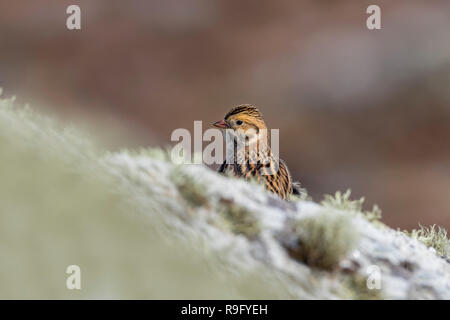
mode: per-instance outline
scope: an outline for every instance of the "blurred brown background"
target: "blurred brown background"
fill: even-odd
[[[19,101],[52,106],[63,115],[88,114],[93,117],[117,119],[137,137],[134,144],[144,146],[169,144],[171,131],[180,127],[193,129],[193,120],[202,120],[207,124],[220,119],[231,106],[242,103],[253,103],[261,108],[270,128],[280,128],[281,155],[287,162],[294,176],[302,182],[316,200],[320,200],[323,194],[352,188],[354,197],[366,196],[366,204],[378,203],[383,210],[383,220],[391,226],[411,229],[419,224],[439,224],[450,229],[450,4],[449,0],[415,1],[300,1],[160,0],[156,1],[130,0],[49,1],[1,0],[0,6],[0,84],[6,95],[18,95]],[[77,3],[82,9],[82,31],[66,30],[66,6]],[[380,5],[382,12],[382,30],[372,31],[366,29],[366,9],[371,3]]]

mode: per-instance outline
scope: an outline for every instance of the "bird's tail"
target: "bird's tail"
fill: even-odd
[[[308,193],[306,189],[302,187],[300,182],[297,181],[292,183],[292,194],[297,196],[301,198],[302,199],[307,199],[308,197]]]

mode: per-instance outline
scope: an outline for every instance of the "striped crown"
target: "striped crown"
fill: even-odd
[[[258,108],[250,104],[243,104],[233,108],[226,114],[225,119],[226,120],[231,116],[240,114],[245,115],[252,117],[256,119],[263,120],[262,115]]]

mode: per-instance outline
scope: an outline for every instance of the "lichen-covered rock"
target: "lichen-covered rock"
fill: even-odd
[[[232,272],[264,268],[265,272],[278,279],[280,287],[284,287],[293,298],[329,298],[450,299],[450,264],[432,249],[400,232],[391,229],[381,224],[374,224],[362,214],[325,207],[309,201],[285,202],[266,192],[260,187],[240,180],[223,177],[201,165],[190,165],[176,167],[166,160],[154,159],[143,154],[131,156],[125,151],[102,159],[107,167],[113,171],[132,198],[137,188],[150,196],[133,199],[141,204],[145,213],[162,215],[169,226],[177,226],[181,230],[175,234],[181,238],[186,234],[193,235],[210,249],[220,255],[224,265]],[[181,191],[174,180],[173,171],[190,176],[188,188],[201,191],[204,202],[200,207],[197,200],[193,201],[192,192]],[[223,215],[224,211],[237,213]],[[162,209],[154,211],[155,205]],[[160,189],[165,190],[163,197]]]
[[[261,186],[241,180],[222,176],[202,165],[173,165],[166,153],[156,148],[139,152],[125,151],[105,154],[75,130],[61,129],[51,121],[28,110],[17,110],[11,100],[0,100],[0,152],[2,156],[0,195],[2,210],[0,217],[1,260],[0,265],[0,298],[278,298],[313,299],[450,299],[450,264],[443,255],[447,240],[441,231],[438,236],[418,232],[412,237],[377,222],[379,211],[361,212],[362,201],[349,202],[349,193],[339,194],[319,204],[306,200],[284,201],[265,191]],[[64,288],[64,272],[67,264],[80,264],[86,278],[79,293],[70,292]],[[418,240],[432,246],[437,243],[438,252]]]

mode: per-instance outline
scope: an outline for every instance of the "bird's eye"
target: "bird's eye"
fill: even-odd
[[[243,122],[244,121],[238,120],[236,122],[237,125],[241,125]]]

